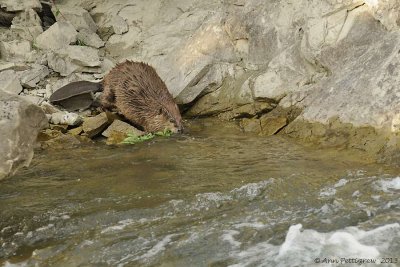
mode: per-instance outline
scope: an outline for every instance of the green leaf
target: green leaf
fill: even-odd
[[[157,136],[159,136],[170,137],[172,134],[171,130],[165,129],[164,131],[160,131],[153,134],[154,133],[150,133],[143,135],[139,136],[135,134],[131,133],[129,133],[125,139],[120,143],[125,144],[135,144],[139,143],[152,139]]]

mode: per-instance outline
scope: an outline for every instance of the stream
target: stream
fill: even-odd
[[[19,171],[16,176],[0,183],[0,266],[224,266],[375,266],[374,260],[382,266],[400,266],[400,169],[366,161],[357,151],[342,151],[304,146],[282,136],[264,137],[241,132],[236,125],[212,120],[194,120],[189,122],[187,133],[168,138],[160,137],[137,145],[108,146],[99,142],[65,149],[47,149],[37,151],[30,167]]]

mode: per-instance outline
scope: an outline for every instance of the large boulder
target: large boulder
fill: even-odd
[[[38,132],[47,125],[47,118],[41,109],[37,106],[24,100],[18,96],[10,94],[0,90],[0,152],[0,180],[15,173],[20,167],[28,166],[33,156],[33,151]]]

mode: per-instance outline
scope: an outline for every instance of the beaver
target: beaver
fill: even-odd
[[[59,100],[64,99],[66,94],[70,97],[86,91],[90,91],[94,92],[104,90],[100,99],[100,103],[103,108],[107,110],[117,109],[126,119],[146,132],[155,132],[169,130],[174,133],[183,132],[182,118],[178,107],[163,81],[158,75],[153,67],[143,62],[126,61],[116,65],[104,78],[101,83],[82,82],[76,82],[63,87],[58,90],[50,97],[50,101],[55,103]]]
[[[158,75],[153,67],[145,63],[141,62],[126,61],[118,64],[105,76],[102,84],[103,88],[103,94],[100,100],[101,105],[107,109],[115,108],[131,122],[136,125],[140,126],[147,132],[155,132],[167,129],[175,133],[183,131],[182,118],[178,107],[163,81]]]

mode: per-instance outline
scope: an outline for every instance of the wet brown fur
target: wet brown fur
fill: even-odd
[[[126,62],[118,64],[104,77],[103,84],[103,94],[101,99],[101,103],[104,108],[110,109],[115,108],[130,121],[134,124],[142,127],[147,132],[154,132],[161,131],[168,129],[174,132],[179,132],[183,129],[181,116],[178,107],[169,91],[164,83],[153,68],[146,63],[140,62],[124,61]]]

